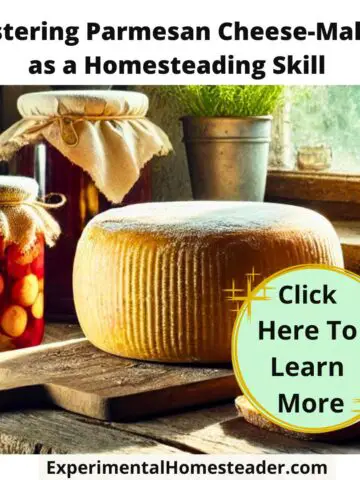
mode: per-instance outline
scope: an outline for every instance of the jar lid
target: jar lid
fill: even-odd
[[[21,250],[26,250],[32,245],[38,234],[42,234],[47,244],[53,246],[60,233],[60,228],[58,224],[45,209],[49,208],[45,202],[37,200],[39,189],[37,182],[31,178],[19,176],[0,176],[0,227],[1,247],[3,248],[8,244],[14,243],[19,246]]]
[[[33,179],[28,177],[16,176],[0,176],[0,208],[1,206],[1,202],[20,202],[30,200],[34,200],[38,197],[39,188],[38,183]]]
[[[18,110],[23,117],[49,116],[61,115],[90,116],[127,116],[131,115],[142,117],[146,115],[148,108],[148,99],[146,95],[138,92],[124,91],[94,90],[74,91],[53,91],[37,92],[21,95],[18,100]]]

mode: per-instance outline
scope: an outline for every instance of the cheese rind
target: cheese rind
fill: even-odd
[[[235,319],[234,304],[226,300],[224,289],[230,288],[234,279],[239,289],[245,287],[245,275],[254,269],[264,278],[284,268],[297,264],[316,263],[343,266],[340,243],[332,226],[324,217],[312,211],[298,207],[246,202],[173,202],[175,203],[143,204],[110,210],[94,218],[85,229],[79,242],[75,258],[73,279],[75,304],[80,324],[87,338],[96,346],[108,352],[126,357],[165,362],[229,362],[231,358],[231,335]]]

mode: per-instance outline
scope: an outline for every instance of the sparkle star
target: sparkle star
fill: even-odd
[[[260,290],[262,290],[262,294],[259,292],[253,292],[254,287],[254,283],[257,276],[260,276],[260,273],[256,273],[253,266],[251,273],[245,274],[246,280],[246,290],[242,289],[236,288],[235,284],[235,280],[232,281],[232,289],[225,289],[224,291],[231,294],[225,298],[230,301],[236,302],[236,309],[231,311],[238,313],[243,302],[246,301],[247,303],[246,310],[249,320],[251,319],[252,307],[252,301],[266,301],[272,298],[267,295],[267,291],[274,288],[265,286]],[[246,292],[241,295],[242,292]]]

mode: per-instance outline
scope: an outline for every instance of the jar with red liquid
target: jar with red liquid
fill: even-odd
[[[58,191],[66,196],[67,204],[53,213],[60,225],[62,233],[56,248],[48,251],[45,258],[46,282],[45,288],[46,304],[46,316],[53,320],[70,321],[76,317],[72,291],[72,269],[77,243],[87,222],[98,213],[114,206],[151,201],[151,166],[147,163],[155,154],[166,155],[171,149],[170,141],[163,131],[146,118],[148,99],[144,94],[124,91],[57,91],[53,92],[40,92],[24,95],[18,99],[18,109],[23,118],[0,136],[0,159],[7,160],[10,174],[34,177],[39,184],[41,196]]]
[[[45,242],[52,244],[59,234],[59,226],[45,210],[46,204],[37,200],[38,192],[38,186],[34,180],[22,177],[0,176],[0,325],[0,351],[3,351],[39,345],[42,340],[44,332],[44,252]]]

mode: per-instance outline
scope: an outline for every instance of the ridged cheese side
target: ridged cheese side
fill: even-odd
[[[245,288],[245,275],[254,268],[264,278],[280,269],[299,264],[316,263],[343,266],[341,247],[334,231],[324,218],[324,223],[308,229],[293,230],[243,230],[231,233],[202,235],[127,231],[120,228],[106,228],[99,222],[94,222],[86,228],[79,243],[75,259],[73,280],[75,305],[81,326],[88,339],[97,347],[113,354],[139,359],[168,362],[229,362],[231,358],[231,335],[235,319],[234,304],[225,299],[224,289],[231,288],[233,278],[239,288]]]

